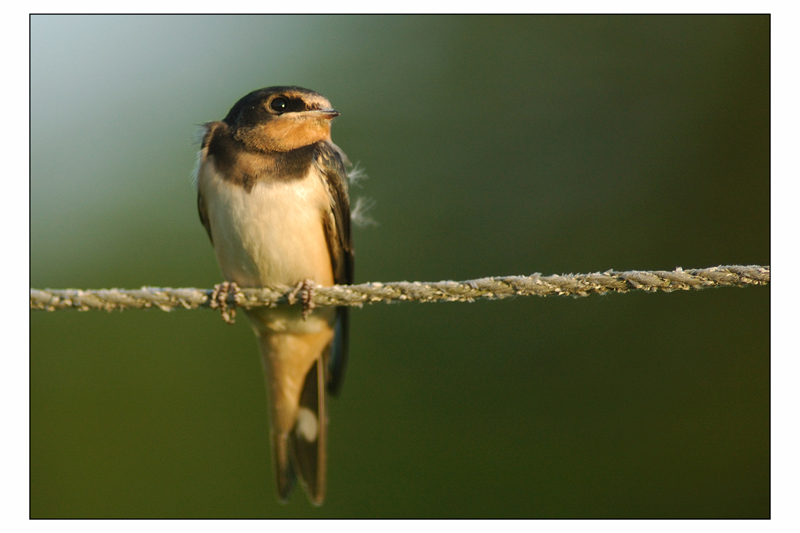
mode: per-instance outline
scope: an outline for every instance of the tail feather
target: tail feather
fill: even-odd
[[[289,441],[286,434],[277,432],[273,424],[272,431],[272,444],[273,464],[275,469],[277,488],[277,495],[281,503],[288,503],[288,499],[293,489],[296,482],[296,476],[290,460]]]
[[[283,334],[259,335],[263,365],[269,398],[272,452],[279,499],[285,504],[298,478],[313,505],[322,505],[325,496],[326,480],[327,415],[326,400],[327,366],[330,355],[332,330],[309,335]]]
[[[301,395],[296,423],[291,434],[290,439],[294,462],[297,468],[300,480],[313,504],[321,505],[325,499],[326,477],[327,419],[325,395],[325,380],[323,358],[319,358],[312,366],[307,375]]]

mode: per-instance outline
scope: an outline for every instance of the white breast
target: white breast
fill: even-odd
[[[331,201],[326,187],[312,166],[308,175],[301,179],[259,180],[248,194],[243,187],[222,180],[214,168],[213,157],[208,157],[198,172],[198,185],[206,205],[217,259],[226,280],[237,282],[242,287],[252,287],[278,285],[294,285],[305,279],[311,279],[321,285],[333,285],[332,266],[323,225],[324,215]]]

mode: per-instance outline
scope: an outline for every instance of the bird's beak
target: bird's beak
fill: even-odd
[[[331,120],[341,114],[337,110],[330,108],[321,108],[323,109],[314,110],[307,113],[311,114],[318,118],[327,120]]]

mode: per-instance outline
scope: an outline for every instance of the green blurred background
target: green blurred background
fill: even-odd
[[[221,280],[210,244],[197,216],[190,176],[198,146],[191,144],[197,124],[222,118],[239,97],[259,87],[292,83],[322,92],[343,115],[334,122],[334,141],[371,176],[350,194],[372,198],[377,226],[355,229],[356,281],[466,279],[494,275],[708,267],[720,264],[769,264],[769,16],[34,16],[31,20],[31,285],[38,288],[209,287]],[[256,342],[244,319],[231,328],[210,311],[31,312],[31,514],[35,517],[768,517],[769,513],[769,288],[747,289],[439,304],[377,304],[353,311],[350,364],[342,397],[331,403],[328,499],[322,508],[312,508],[298,489],[285,507],[275,500],[264,389]]]

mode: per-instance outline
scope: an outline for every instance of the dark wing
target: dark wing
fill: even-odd
[[[331,198],[330,211],[325,215],[324,226],[334,274],[334,279],[337,284],[352,284],[354,277],[354,264],[349,200],[347,188],[346,156],[331,142],[320,142],[315,152],[314,164],[324,178]],[[347,359],[349,328],[349,310],[347,306],[337,307],[337,318],[335,326],[335,336],[330,351],[328,367],[327,388],[329,392],[335,395],[340,391]]]
[[[201,159],[197,171],[197,175],[193,178],[199,181],[199,176],[205,164],[208,151],[208,147],[211,140],[220,123],[213,122],[202,125],[201,133],[203,134],[201,145],[201,151],[200,155]],[[198,193],[197,204],[200,219],[213,245],[213,239],[209,220],[207,210],[204,199],[197,184]]]
[[[205,203],[202,195],[198,189],[197,203],[198,211],[201,223],[202,223],[213,246],[213,239],[212,234]]]
[[[330,211],[325,222],[325,229],[333,267],[335,283],[340,284],[351,284],[353,280],[353,250],[351,234],[350,208],[348,194],[346,166],[347,162],[346,156],[334,145],[328,142],[322,142],[317,145],[314,162],[317,168],[324,177],[331,199]]]

